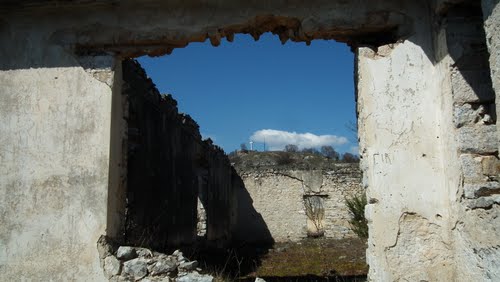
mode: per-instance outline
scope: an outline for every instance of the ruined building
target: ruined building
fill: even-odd
[[[123,119],[123,60],[142,55],[163,55],[194,42],[209,40],[216,47],[224,38],[232,42],[234,33],[247,33],[258,39],[263,32],[273,32],[281,42],[333,39],[349,44],[355,54],[356,93],[362,174],[369,201],[366,211],[370,230],[367,254],[370,280],[376,281],[495,281],[500,279],[500,197],[498,152],[500,135],[496,125],[500,91],[500,5],[498,0],[378,0],[370,1],[318,0],[251,1],[97,0],[92,1],[32,0],[21,1],[5,0],[0,3],[0,257],[0,280],[70,280],[103,281],[96,244],[101,235],[121,237],[127,192],[122,181],[126,164],[123,158],[125,123]]]
[[[341,163],[329,160],[321,156],[313,156],[300,153],[276,152],[251,152],[232,159],[241,181],[234,181],[234,192],[238,201],[238,218],[234,227],[234,240],[255,243],[265,242],[271,240],[275,242],[296,241],[309,237],[320,237],[340,239],[356,237],[349,223],[351,216],[345,202],[346,198],[363,195],[364,191],[361,184],[361,174],[358,163]],[[279,157],[290,156],[289,163],[280,163]],[[246,198],[241,195],[249,194]]]
[[[136,60],[124,60],[122,64],[123,83],[122,92],[122,107],[124,123],[122,143],[123,152],[122,156],[123,172],[120,182],[126,192],[122,196],[123,214],[117,217],[122,220],[120,242],[130,245],[150,247],[159,250],[199,243],[220,246],[248,244],[266,244],[278,241],[301,240],[320,230],[325,237],[334,238],[354,237],[354,233],[349,228],[349,214],[344,201],[346,197],[361,194],[359,165],[327,162],[328,167],[318,166],[311,169],[312,161],[303,161],[291,166],[280,166],[272,165],[254,167],[250,165],[232,167],[229,159],[222,150],[208,140],[202,141],[197,124],[187,115],[178,113],[176,102],[170,95],[162,95]],[[308,169],[298,165],[308,163]],[[316,156],[313,160],[326,158]]]

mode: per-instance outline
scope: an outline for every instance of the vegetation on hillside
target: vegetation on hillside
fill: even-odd
[[[242,168],[263,168],[267,167],[280,168],[305,169],[330,169],[339,163],[356,163],[360,160],[358,157],[349,153],[340,154],[334,150],[331,146],[324,146],[319,150],[312,148],[306,148],[299,150],[297,146],[290,144],[286,146],[284,151],[269,151],[263,152],[247,150],[245,146],[241,145],[242,149],[238,151],[234,151],[229,154],[230,161],[237,167]]]

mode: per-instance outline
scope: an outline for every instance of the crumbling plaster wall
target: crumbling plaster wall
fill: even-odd
[[[58,25],[57,18],[45,21],[41,15],[23,17],[6,13],[2,2],[0,28],[1,53],[0,69],[0,182],[0,280],[7,281],[25,280],[30,281],[70,281],[83,280],[104,281],[95,245],[99,237],[106,232],[113,234],[112,225],[107,222],[110,173],[110,136],[112,101],[120,91],[121,77],[119,60],[111,53],[94,53],[88,56],[84,54],[77,55],[50,40]],[[51,261],[48,256],[58,257],[57,262]]]
[[[369,278],[374,281],[450,281],[456,278],[450,235],[451,226],[450,201],[457,200],[454,192],[458,186],[457,154],[447,151],[455,145],[453,130],[446,119],[451,119],[452,112],[447,100],[447,88],[444,82],[449,71],[435,62],[431,15],[423,5],[415,3],[411,10],[415,16],[415,33],[408,40],[392,45],[382,46],[375,50],[368,48],[357,48],[357,71],[358,119],[362,170],[369,203],[365,210],[369,223],[369,237],[367,258],[370,269]]]
[[[476,2],[457,7],[449,7],[439,15],[439,24],[434,32],[426,33],[418,30],[433,22],[424,16],[417,24],[417,32],[404,43],[379,47],[377,50],[358,48],[358,106],[364,183],[368,190],[369,203],[366,213],[369,220],[370,236],[367,255],[370,266],[370,279],[377,281],[411,280],[439,281],[444,280],[467,281],[489,281],[498,279],[498,237],[497,208],[498,166],[495,109],[484,35],[480,20],[480,6]]]
[[[324,237],[342,239],[356,236],[350,229],[348,221],[351,217],[345,204],[345,198],[364,193],[361,184],[360,172],[358,164],[344,164],[340,163],[335,165],[335,169],[325,171],[321,170],[278,169],[258,169],[238,170],[246,190],[249,194],[254,208],[253,213],[259,213],[237,222],[237,240],[248,242],[255,242],[264,241],[267,237],[262,237],[258,230],[253,230],[252,220],[258,220],[262,217],[274,241],[278,242],[289,241],[295,241],[308,237],[307,227],[308,219],[304,202],[304,196],[319,196],[323,198],[324,216]],[[239,211],[243,214],[248,211]]]
[[[0,280],[6,281],[25,280],[58,280],[63,281],[78,280],[83,277],[87,280],[104,280],[94,242],[106,231],[110,139],[111,105],[115,75],[119,75],[120,66],[112,56],[101,56],[88,58],[71,56],[56,46],[51,46],[33,36],[27,36],[21,45],[19,40],[2,40],[2,70],[0,76],[0,215]],[[48,62],[58,62],[57,67],[45,67]],[[24,68],[26,60],[36,68]],[[4,68],[6,61],[13,62],[8,69]],[[57,262],[51,261],[49,257],[57,258]]]

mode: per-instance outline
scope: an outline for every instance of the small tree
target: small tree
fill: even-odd
[[[342,161],[345,162],[352,163],[359,162],[359,157],[356,156],[350,153],[346,153],[348,152],[344,153],[342,157]]]
[[[289,144],[285,146],[285,152],[298,152],[299,150],[297,145],[291,144]]]
[[[241,151],[248,151],[247,147],[245,143],[241,143],[240,146]]]
[[[304,153],[316,154],[320,154],[318,150],[315,148],[303,148],[302,151]]]
[[[313,224],[315,230],[311,232],[308,231],[308,236],[313,237],[319,237],[324,236],[324,229],[323,222],[325,214],[324,210],[323,201],[322,197],[316,196],[304,196],[304,204],[307,217],[308,217]]]
[[[278,155],[276,159],[276,164],[279,165],[287,165],[292,163],[295,161],[292,156],[289,152],[280,152],[282,153]]]
[[[339,159],[339,153],[335,151],[335,149],[331,146],[322,146],[321,148],[321,152],[323,155],[324,156],[330,159],[337,160]]]
[[[238,155],[238,154],[237,150],[235,150],[231,152],[228,154],[229,159],[233,159],[237,157]]]
[[[345,198],[345,202],[348,208],[351,218],[349,221],[351,228],[356,235],[361,238],[368,238],[368,229],[367,220],[365,217],[365,207],[367,204],[367,199],[364,193],[361,195],[357,195],[350,198]]]

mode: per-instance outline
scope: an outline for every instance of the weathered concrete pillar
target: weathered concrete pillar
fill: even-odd
[[[497,65],[498,51],[493,47],[498,30],[494,31],[494,18],[490,15],[486,21],[487,42],[490,47],[490,63],[488,67],[481,25],[481,10],[476,2],[451,7],[442,14],[438,25],[430,25],[431,20],[421,17],[414,24],[415,34],[402,43],[376,49],[359,48],[357,54],[359,120],[364,183],[367,188],[369,202],[366,213],[369,220],[370,234],[367,256],[370,267],[370,279],[374,281],[420,280],[435,281],[490,281],[500,279],[499,228],[500,224],[498,186],[499,169],[497,152],[496,117],[490,106],[496,101],[492,89],[498,89]]]
[[[456,154],[450,152],[456,147],[451,126],[452,111],[450,98],[442,95],[450,92],[446,82],[448,71],[436,61],[430,23],[426,16],[425,7],[414,6],[413,11],[419,15],[419,20],[414,23],[415,34],[400,44],[382,46],[375,50],[368,48],[357,48],[357,83],[361,166],[369,203],[365,210],[369,223],[369,236],[367,258],[370,267],[369,280],[374,281],[451,281],[455,278],[450,235],[451,226],[450,201],[454,201],[454,195],[459,179],[452,173],[458,173]]]
[[[98,238],[106,232],[107,199],[109,178],[111,109],[116,63],[112,56],[77,57],[59,46],[51,44],[48,36],[41,31],[26,30],[20,26],[11,29],[6,24],[2,24],[0,53],[2,57],[0,64],[0,250],[0,281],[34,280],[87,281],[104,281],[96,245]]]

